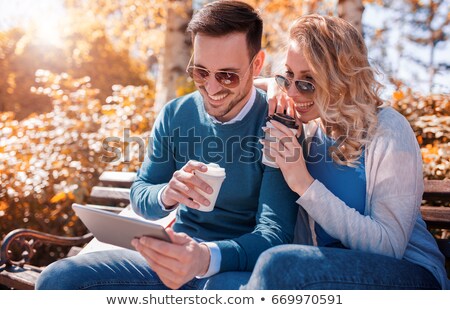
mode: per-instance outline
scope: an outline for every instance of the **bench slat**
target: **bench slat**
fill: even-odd
[[[424,188],[425,186],[423,197],[424,200],[433,200],[450,201],[450,180],[424,180]]]
[[[43,268],[40,268],[28,265],[23,266],[25,267],[9,266],[5,268],[0,268],[0,284],[5,286],[9,288],[13,288],[19,290],[33,290],[37,279]]]
[[[117,188],[98,186],[94,186],[92,189],[91,194],[89,198],[89,203],[94,204],[112,206],[117,206],[124,207],[129,204],[130,200],[129,197],[130,193],[130,189],[126,188]]]
[[[108,186],[129,188],[132,184],[136,177],[136,173],[132,172],[124,172],[104,171],[99,178],[99,181],[100,179],[102,185],[106,187]]]
[[[423,206],[421,206],[421,213],[423,218],[426,223],[427,221],[428,228],[433,228],[450,229],[450,208],[446,207]]]

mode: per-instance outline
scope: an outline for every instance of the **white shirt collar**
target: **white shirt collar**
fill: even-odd
[[[256,97],[256,88],[252,87],[251,95],[249,99],[245,105],[241,110],[234,118],[230,120],[225,122],[221,122],[214,117],[210,115],[209,115],[211,119],[214,123],[216,123],[224,125],[231,124],[242,120],[248,113],[251,109],[255,101]]]

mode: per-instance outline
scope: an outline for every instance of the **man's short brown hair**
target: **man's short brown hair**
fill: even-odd
[[[199,33],[215,37],[218,37],[233,33],[245,33],[247,45],[251,60],[261,49],[261,45],[263,26],[263,21],[259,14],[254,8],[247,4],[239,1],[223,0],[219,0],[206,5],[195,14],[189,24],[187,30],[190,34],[193,42],[195,37]]]

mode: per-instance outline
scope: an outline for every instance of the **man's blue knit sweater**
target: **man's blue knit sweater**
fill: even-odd
[[[242,120],[231,124],[222,124],[214,123],[204,109],[203,100],[200,94],[196,92],[169,102],[160,113],[154,125],[148,153],[135,181],[131,188],[131,200],[134,211],[146,218],[155,219],[167,216],[169,212],[164,210],[158,202],[158,192],[169,182],[174,172],[180,169],[191,159],[207,163],[216,163],[225,169],[226,177],[222,185],[214,210],[210,212],[202,212],[180,205],[177,212],[177,218],[173,227],[175,231],[187,233],[191,237],[216,243],[221,251],[221,264],[220,271],[251,271],[259,255],[269,247],[292,242],[298,206],[295,202],[299,196],[292,192],[284,180],[280,170],[267,167],[261,163],[261,147],[257,140],[263,136],[262,126],[264,126],[267,113],[267,105],[265,95],[258,90],[252,108]]]

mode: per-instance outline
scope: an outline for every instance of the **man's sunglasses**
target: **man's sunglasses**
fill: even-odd
[[[240,83],[241,76],[237,72],[223,71],[211,71],[207,69],[195,66],[188,65],[186,71],[190,77],[194,80],[195,83],[200,84],[204,84],[206,80],[209,76],[213,74],[216,80],[224,87],[229,88],[233,88],[237,87]],[[253,58],[248,67],[246,71],[242,76],[245,76],[249,70],[253,62],[254,58]],[[189,63],[191,63],[192,57]]]
[[[315,92],[315,88],[314,84],[308,81],[304,80],[291,80],[281,75],[275,75],[275,80],[277,84],[280,88],[283,91],[287,93],[292,83],[294,83],[299,93],[306,95],[311,95]]]

